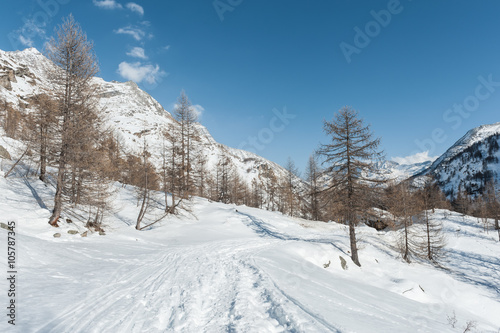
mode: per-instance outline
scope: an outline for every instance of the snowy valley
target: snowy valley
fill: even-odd
[[[113,215],[106,219],[106,236],[92,231],[81,237],[86,228],[81,222],[65,223],[56,229],[47,224],[50,202],[54,189],[38,180],[25,177],[22,169],[6,179],[0,173],[0,207],[3,221],[16,221],[18,264],[18,322],[14,331],[3,320],[0,324],[3,332],[463,332],[468,323],[476,326],[471,332],[497,332],[500,327],[500,292],[498,285],[500,266],[500,244],[495,231],[485,231],[478,219],[438,209],[430,218],[442,221],[447,239],[446,258],[439,267],[422,262],[404,263],[394,248],[396,231],[381,231],[365,226],[359,227],[361,268],[349,261],[349,237],[346,225],[303,220],[244,206],[227,205],[198,198],[193,199],[191,212],[169,217],[153,227],[140,232],[133,228],[138,209],[133,188],[116,185]],[[0,228],[1,243],[4,248],[7,231]],[[2,279],[1,289],[6,290],[7,279]],[[346,271],[342,267],[342,259],[347,261]],[[6,262],[0,265],[6,271]],[[59,238],[52,237],[57,231]]]
[[[429,220],[441,225],[446,244],[437,262],[416,257],[404,262],[398,248],[403,230],[393,215],[378,209],[391,226],[379,231],[360,221],[356,228],[361,267],[351,262],[349,226],[333,221],[314,221],[306,211],[312,200],[304,194],[311,184],[279,165],[250,152],[228,147],[216,142],[204,126],[195,123],[200,156],[206,157],[206,172],[218,180],[220,159],[229,159],[232,169],[249,188],[260,185],[260,209],[242,204],[227,204],[192,194],[175,214],[166,214],[165,200],[172,204],[172,195],[155,188],[151,195],[152,202],[146,221],[156,223],[136,229],[136,220],[141,211],[140,188],[113,179],[108,207],[99,228],[91,225],[93,206],[67,202],[57,229],[48,224],[54,204],[56,163],[50,164],[46,183],[38,179],[36,157],[16,161],[27,151],[25,142],[11,137],[0,127],[0,145],[11,157],[0,151],[0,208],[2,223],[14,222],[17,278],[16,326],[0,321],[0,332],[335,332],[500,332],[500,233],[492,228],[493,219],[475,217],[445,209],[427,209]],[[487,179],[499,180],[499,157],[500,123],[474,128],[437,160],[414,164],[399,164],[393,161],[380,161],[369,178],[402,182],[410,178],[417,184],[432,175],[449,200],[462,189],[472,196],[484,193]],[[144,142],[148,143],[151,163],[161,171],[165,129],[182,126],[155,99],[132,82],[107,82],[99,78],[92,79],[99,89],[99,104],[106,125],[120,144],[121,154],[140,154]],[[24,51],[0,53],[0,99],[23,115],[34,111],[29,99],[50,86],[46,73],[53,64],[39,52],[32,48]],[[300,202],[289,205],[297,208],[288,215],[278,212],[276,180],[290,178]],[[417,231],[423,226],[421,214],[416,212],[408,224],[409,232]],[[7,248],[9,231],[5,224],[0,230],[0,247]],[[1,278],[0,290],[9,290],[9,280]],[[4,259],[0,265],[5,273],[10,270]],[[273,178],[274,186],[265,187]]]

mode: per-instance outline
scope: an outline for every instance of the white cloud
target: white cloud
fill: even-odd
[[[125,62],[120,63],[117,71],[124,79],[131,80],[137,83],[144,81],[150,84],[156,84],[160,78],[166,75],[166,73],[160,69],[159,65],[143,64],[140,62],[131,63],[123,61]]]
[[[123,8],[121,4],[118,3],[114,0],[93,0],[94,5],[100,8],[113,10],[114,9],[121,9]]]
[[[142,16],[143,14],[144,16],[144,11],[143,7],[135,3],[131,2],[126,4],[126,7],[133,12],[135,12]]]
[[[191,110],[194,112],[197,117],[197,118],[201,118],[202,115],[205,110],[201,105],[197,104],[191,106]]]
[[[45,30],[46,26],[46,22],[36,22],[34,19],[30,18],[25,20],[23,26],[16,30],[9,32],[7,36],[11,43],[12,47],[19,49],[25,47],[34,47],[35,41],[38,37],[43,41],[48,40],[46,34]]]
[[[146,34],[144,30],[134,27],[129,26],[127,27],[121,28],[115,31],[115,33],[120,34],[127,34],[131,36],[138,41],[139,41],[144,38]]]
[[[439,156],[429,156],[429,151],[425,151],[425,152],[416,153],[416,154],[404,157],[391,157],[392,161],[396,162],[403,165],[419,163],[436,160]]]
[[[167,45],[162,48],[165,50],[169,50],[171,46],[169,45]]]
[[[19,35],[19,41],[25,46],[29,47],[33,47],[34,43],[32,39],[30,38],[24,37],[23,35]]]
[[[145,54],[145,50],[143,48],[139,47],[134,47],[131,51],[126,53],[129,56],[143,59],[147,59],[148,58]]]
[[[191,111],[195,114],[198,119],[201,118],[205,110],[201,105],[197,104],[195,105],[191,105]],[[172,110],[173,110],[177,109],[180,105],[176,103],[173,103],[172,106]]]

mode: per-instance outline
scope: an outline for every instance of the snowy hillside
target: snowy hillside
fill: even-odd
[[[440,157],[428,168],[421,174],[429,174],[433,175],[444,192],[450,197],[455,197],[459,190],[467,191],[471,194],[482,193],[486,182],[490,179],[500,181],[500,123],[496,123],[489,125],[484,125],[473,129],[469,131]]]
[[[178,125],[170,113],[151,96],[141,89],[133,82],[107,82],[100,78],[95,78],[94,83],[100,88],[100,105],[105,117],[105,122],[115,133],[121,142],[122,149],[127,153],[140,153],[145,138],[154,164],[159,167],[161,163],[161,153],[163,142],[163,132],[171,125]],[[28,97],[41,92],[50,86],[47,76],[47,69],[51,67],[52,63],[33,47],[24,51],[8,52],[0,51],[0,98],[6,101],[15,107],[21,106],[29,111],[30,107],[26,101]],[[228,157],[243,180],[249,184],[261,174],[262,170],[271,169],[277,177],[286,175],[286,171],[280,166],[253,153],[225,146],[216,142],[205,127],[197,123],[197,132],[200,137],[202,150],[200,154],[207,157],[207,170],[214,170],[219,157]],[[302,182],[297,177],[296,182]]]
[[[2,332],[306,332],[463,332],[467,322],[476,324],[476,332],[497,332],[500,327],[500,291],[498,284],[500,265],[500,244],[492,231],[486,232],[476,219],[438,209],[431,217],[443,222],[448,239],[447,254],[441,269],[424,263],[404,264],[394,248],[394,231],[380,231],[364,226],[359,227],[361,268],[349,260],[349,237],[346,225],[307,221],[247,207],[212,203],[204,199],[195,199],[190,212],[178,217],[171,216],[152,228],[140,232],[134,229],[138,208],[133,188],[116,184],[113,214],[106,219],[105,236],[90,232],[84,237],[80,236],[86,230],[80,222],[66,223],[57,229],[47,225],[54,189],[35,178],[27,178],[22,164],[6,180],[0,170],[0,207],[2,222],[15,221],[18,278],[17,315],[15,330],[2,319],[0,326]],[[7,231],[0,228],[0,247],[6,248]],[[347,259],[347,270],[342,270],[340,257]],[[5,277],[0,284],[2,290],[8,290]],[[2,159],[3,170],[13,163]],[[6,272],[6,261],[2,260],[0,266]],[[6,294],[2,293],[2,303],[6,304]],[[6,146],[10,143],[2,139],[0,144]]]

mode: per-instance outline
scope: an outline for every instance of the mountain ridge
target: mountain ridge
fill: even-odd
[[[443,191],[450,199],[455,199],[459,192],[466,192],[470,195],[475,196],[484,192],[486,184],[488,181],[500,182],[500,122],[491,124],[481,125],[470,130],[458,140],[427,168],[415,175],[416,179],[427,176],[432,176]]]
[[[126,153],[140,154],[144,140],[147,142],[153,163],[158,169],[161,164],[161,151],[163,144],[163,132],[170,126],[178,126],[177,120],[153,97],[132,81],[123,82],[113,81],[106,81],[99,77],[95,77],[92,82],[99,87],[99,104],[107,126],[111,128],[115,133]],[[43,88],[51,87],[47,77],[47,70],[54,64],[35,48],[29,48],[22,51],[15,51],[9,52],[0,50],[0,97],[14,106],[22,105],[22,109],[30,110],[30,106],[27,101],[29,97],[43,92]],[[253,180],[259,180],[271,171],[278,177],[283,177],[288,173],[283,167],[254,153],[224,145],[216,141],[202,124],[195,122],[195,128],[200,140],[201,153],[207,158],[207,170],[213,170],[216,166],[220,157],[228,157],[245,183],[250,186]],[[294,175],[296,183],[303,184],[303,180]]]

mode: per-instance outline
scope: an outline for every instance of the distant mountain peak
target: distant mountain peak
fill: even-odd
[[[500,122],[492,124],[479,126],[470,130],[424,171],[419,174],[419,176],[432,175],[436,180],[438,184],[448,197],[452,199],[457,196],[459,191],[466,191],[473,196],[482,193],[487,182],[492,181],[500,181]]]

